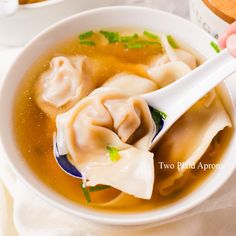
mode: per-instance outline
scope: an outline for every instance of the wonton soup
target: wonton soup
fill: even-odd
[[[230,119],[217,93],[213,90],[200,100],[175,123],[153,150],[148,150],[152,140],[165,123],[166,116],[165,111],[160,111],[150,108],[139,95],[160,89],[176,81],[199,65],[199,61],[195,54],[185,48],[170,35],[158,35],[148,31],[111,31],[101,30],[86,32],[57,46],[37,61],[27,73],[17,94],[14,111],[14,126],[16,138],[20,151],[31,168],[40,179],[51,188],[71,201],[101,210],[126,212],[148,210],[164,206],[175,202],[188,194],[200,185],[213,169],[217,168],[232,131]],[[54,157],[66,159],[81,174],[82,179],[75,178],[62,171]]]

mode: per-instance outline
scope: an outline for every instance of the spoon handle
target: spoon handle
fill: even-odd
[[[154,92],[143,95],[144,98],[150,106],[166,113],[167,117],[163,130],[156,136],[158,140],[154,140],[155,144],[171,125],[194,104],[201,98],[225,79],[234,72],[236,71],[236,59],[231,56],[227,49],[225,49],[211,59],[207,61],[179,80],[175,82],[164,88]]]

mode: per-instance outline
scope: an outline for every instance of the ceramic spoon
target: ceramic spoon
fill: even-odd
[[[172,125],[176,122],[178,118],[182,115],[194,104],[211,90],[217,86],[221,82],[234,72],[236,71],[236,59],[232,57],[229,53],[227,49],[225,49],[214,57],[198,67],[188,74],[179,80],[159,90],[147,94],[141,95],[146,101],[150,108],[151,112],[154,109],[165,112],[168,115],[161,127],[157,127],[157,131],[156,135],[151,144],[150,149],[152,149]],[[61,168],[68,174],[74,176],[72,177],[81,178],[82,177],[81,173],[69,162],[66,155],[63,156],[59,154],[56,143],[54,146],[56,159]]]
[[[3,16],[8,16],[14,14],[18,8],[19,4],[18,0],[0,0],[0,17]]]
[[[153,140],[150,149],[152,149],[156,144],[172,125],[176,122],[178,118],[182,115],[193,105],[206,94],[229,76],[236,71],[236,60],[228,51],[228,49],[225,49],[211,59],[207,61],[192,71],[182,78],[175,82],[159,90],[147,94],[141,95],[145,99],[149,106],[164,112],[167,114],[163,127]]]

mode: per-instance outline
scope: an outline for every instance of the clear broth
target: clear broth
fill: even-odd
[[[102,66],[99,71],[95,71],[92,78],[98,87],[108,78],[120,72],[127,71],[141,76],[148,77],[142,66],[136,64],[148,64],[154,55],[161,52],[161,48],[155,45],[149,45],[143,49],[125,50],[122,46],[115,44],[92,46],[80,45],[79,40],[75,38],[59,45],[52,49],[47,55],[43,55],[30,69],[27,73],[21,85],[18,90],[15,101],[13,121],[16,140],[23,157],[37,177],[49,187],[61,195],[73,202],[97,209],[102,210],[129,212],[132,211],[143,211],[166,206],[173,203],[189,194],[201,184],[213,170],[202,171],[204,170],[191,171],[190,177],[183,188],[166,197],[162,196],[158,193],[156,185],[151,200],[139,200],[137,204],[117,208],[107,207],[100,207],[95,204],[109,201],[120,194],[118,190],[111,188],[91,194],[92,204],[88,204],[84,197],[80,186],[81,181],[66,174],[61,170],[54,159],[52,142],[55,129],[55,123],[50,120],[37,106],[34,101],[33,87],[40,74],[48,68],[50,59],[54,56],[59,55],[86,55],[100,60]],[[203,163],[218,163],[230,138],[231,131],[227,129],[220,133],[220,145],[211,145],[200,161]],[[161,173],[156,162],[155,167],[157,175]],[[214,149],[214,155],[212,155],[212,149]],[[124,64],[118,62],[126,62]],[[156,158],[155,162],[159,160]]]

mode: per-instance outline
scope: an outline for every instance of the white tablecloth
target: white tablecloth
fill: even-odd
[[[122,235],[123,236],[132,234],[136,236],[142,235],[149,236],[155,235],[166,236],[212,236],[210,235],[219,236],[232,236],[236,235],[236,172],[231,178],[217,193],[200,205],[183,215],[179,216],[169,223],[159,226],[146,229],[130,228],[117,228],[95,224],[78,218],[63,212],[57,209],[45,202],[28,189],[18,180],[17,180],[4,159],[4,153],[0,149],[0,236],[14,236],[16,235],[25,236],[115,236]],[[186,0],[159,0],[146,1],[156,7],[157,3],[160,8],[177,13],[183,16],[187,17]],[[8,67],[20,49],[2,49],[0,52],[0,83]],[[236,82],[230,81],[231,87],[235,87],[236,91]],[[142,2],[137,0],[131,2]],[[235,103],[236,101],[236,93],[235,94]]]

